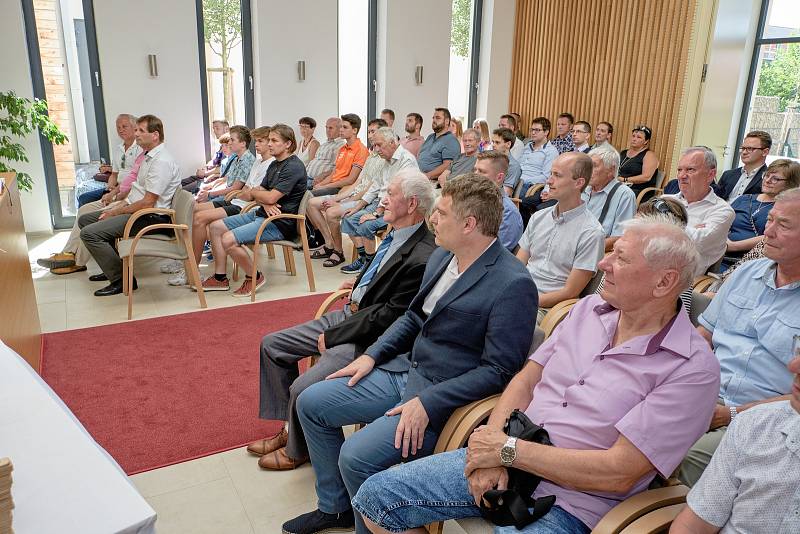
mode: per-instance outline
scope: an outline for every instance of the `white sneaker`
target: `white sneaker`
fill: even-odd
[[[183,262],[178,260],[167,260],[161,264],[160,269],[161,273],[166,274],[174,274],[179,272],[183,270]]]
[[[188,282],[185,270],[181,269],[178,273],[168,279],[167,283],[172,286],[185,286]]]

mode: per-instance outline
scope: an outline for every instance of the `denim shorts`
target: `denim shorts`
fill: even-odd
[[[377,209],[378,205],[377,200],[364,209],[359,211],[348,217],[341,220],[341,228],[342,232],[348,235],[358,237],[363,237],[369,239],[374,238],[377,232],[389,226],[384,220],[382,216],[374,220],[369,220],[362,224],[358,223],[362,215],[371,214]]]
[[[464,471],[466,460],[466,449],[458,449],[409,462],[372,475],[359,489],[352,501],[353,508],[374,523],[391,532],[400,532],[438,521],[480,517],[480,512],[474,501]],[[554,506],[544,517],[520,530],[513,527],[495,527],[495,534],[508,534],[521,532],[525,534],[587,534],[591,531],[584,523],[558,506]]]
[[[266,218],[256,215],[256,209],[242,214],[234,215],[222,219],[227,228],[233,233],[236,239],[238,244],[249,244],[254,243],[259,228]],[[285,240],[283,235],[280,231],[273,223],[269,223],[266,227],[261,236],[260,242],[263,243],[271,241]]]

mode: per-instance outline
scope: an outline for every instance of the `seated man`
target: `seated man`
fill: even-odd
[[[619,154],[611,145],[605,145],[598,148],[592,149],[588,154],[591,158],[593,167],[592,174],[588,187],[584,189],[581,198],[603,227],[605,238],[605,252],[611,251],[614,243],[622,234],[622,223],[636,215],[636,196],[630,188],[622,187],[620,182],[616,179],[620,161]]]
[[[518,129],[520,125],[519,120],[512,114],[505,114],[500,116],[498,124],[498,129],[509,129],[514,137],[512,144],[509,148],[509,155],[512,156],[516,161],[521,156],[525,146],[520,135],[518,137]],[[497,150],[497,146],[493,139],[493,146],[495,150]]]
[[[760,194],[764,174],[767,166],[766,160],[772,145],[772,138],[768,132],[756,130],[746,133],[740,149],[743,166],[723,172],[718,182],[712,183],[712,187],[718,196],[730,203],[738,197],[745,194]]]
[[[106,165],[101,166],[101,175],[104,169],[108,171],[106,187],[89,191],[79,196],[78,201],[78,208],[82,207],[89,203],[100,200],[107,193],[118,194],[119,185],[132,168],[135,161],[142,150],[135,142],[136,117],[130,114],[120,114],[116,119],[116,130],[121,142],[112,154],[112,162],[110,167]]]
[[[230,140],[229,132],[230,128],[227,120],[213,120],[212,125],[211,146],[218,145],[218,149],[215,153],[211,160],[208,161],[205,166],[197,169],[196,174],[181,180],[181,187],[192,194],[196,194],[201,185],[211,181],[219,177],[225,160],[230,156],[230,151],[225,147]]]
[[[575,151],[586,153],[588,154],[591,149],[589,142],[592,130],[591,125],[585,121],[577,121],[572,128],[572,135],[575,146]]]
[[[362,169],[369,154],[368,150],[363,144],[358,137],[361,126],[361,118],[355,114],[346,114],[341,116],[339,135],[345,142],[338,152],[334,169],[331,174],[319,181],[315,181],[311,191],[315,196],[319,196],[336,194],[341,188],[355,183]]]
[[[474,430],[468,448],[442,453],[372,475],[361,487],[352,502],[372,532],[425,532],[414,528],[436,521],[480,516],[478,504],[487,490],[506,488],[509,466],[543,478],[533,496],[555,496],[555,504],[545,516],[518,531],[512,525],[495,532],[587,534],[614,505],[646,489],[656,476],[669,477],[682,455],[711,418],[719,379],[718,363],[680,305],[678,295],[691,283],[697,260],[696,249],[681,229],[659,217],[633,219],[611,254],[600,263],[608,282],[602,294],[581,299],[549,338],[531,355],[527,364],[503,392],[486,425]],[[554,447],[511,438],[503,432],[504,423],[514,409],[523,410],[531,421],[547,430]]]
[[[448,417],[458,407],[501,391],[513,374],[521,367],[535,331],[532,322],[517,320],[534,312],[537,303],[535,286],[523,268],[496,239],[502,211],[500,190],[485,178],[469,177],[447,182],[431,219],[439,247],[428,260],[420,290],[405,313],[350,365],[306,389],[297,400],[298,416],[305,434],[317,482],[318,509],[283,524],[283,531],[289,534],[324,531],[328,529],[353,527],[354,519],[349,499],[370,475],[410,458],[417,458],[430,454]],[[370,423],[345,441],[341,426],[358,422]],[[359,520],[358,532],[365,532]]]
[[[419,167],[434,183],[439,177],[459,155],[461,151],[460,142],[450,130],[451,114],[447,108],[435,108],[431,124],[432,132],[425,140],[421,147],[417,156]]]
[[[286,421],[287,425],[277,436],[251,444],[247,451],[260,456],[259,465],[267,469],[291,469],[307,461],[308,453],[302,429],[297,418],[296,399],[303,390],[350,363],[404,312],[419,289],[426,263],[436,244],[425,222],[434,206],[434,191],[429,179],[417,171],[408,169],[400,172],[391,180],[384,200],[385,220],[394,228],[383,241],[370,265],[360,276],[343,283],[341,289],[352,288],[349,301],[343,310],[332,311],[315,320],[265,336],[261,344],[260,417],[264,419]],[[315,365],[299,377],[298,361],[310,355],[321,356]]]
[[[597,124],[594,133],[594,143],[591,148],[597,148],[606,145],[611,145],[612,138],[614,129],[612,124],[606,121],[602,121]]]
[[[251,279],[252,258],[242,245],[254,243],[259,228],[266,218],[283,213],[297,214],[304,195],[307,190],[305,168],[294,152],[297,147],[293,129],[285,124],[277,124],[271,128],[268,141],[269,150],[275,159],[270,165],[260,185],[250,190],[250,195],[261,207],[212,222],[209,231],[216,273],[203,281],[203,290],[208,291],[227,291],[230,285],[226,274],[228,254],[245,271],[245,279],[241,286],[234,292],[234,296],[249,296],[254,283],[257,290],[267,282],[259,270],[255,281]],[[290,219],[279,219],[267,225],[260,238],[260,242],[295,239],[297,233],[297,221]]]
[[[236,198],[226,201],[224,197],[216,196],[209,202],[204,202],[196,204],[193,216],[192,241],[195,260],[198,266],[202,257],[204,244],[208,238],[208,226],[211,222],[240,213],[241,209],[252,199],[250,192],[253,188],[260,185],[269,166],[275,160],[269,152],[268,138],[271,127],[262,127],[251,130],[250,135],[255,141],[257,157],[244,184],[239,180],[234,184],[235,190],[240,191]],[[167,280],[169,285],[180,286],[188,284],[183,262],[178,262],[174,265],[162,269],[162,273],[172,268],[173,276]]]
[[[553,162],[560,153],[548,139],[551,123],[546,117],[538,117],[533,120],[530,130],[531,140],[526,146],[520,159],[520,164],[522,172],[521,178],[523,182],[521,193],[520,211],[522,215],[523,221],[526,227],[531,215],[535,212],[555,205],[556,200],[550,197],[546,184]],[[535,184],[545,184],[544,188],[530,196],[526,196],[528,189]]]
[[[509,157],[499,151],[494,150],[479,153],[474,172],[487,178],[500,187],[503,197],[503,215],[498,234],[498,238],[504,246],[513,253],[523,232],[522,219],[518,209],[503,188]]]
[[[241,189],[246,180],[255,161],[255,156],[249,150],[251,139],[250,130],[244,126],[236,125],[230,128],[230,138],[229,147],[232,152],[231,160],[227,163],[223,172],[219,178],[200,187],[196,197],[197,202],[209,201],[215,198],[223,199],[229,192]]]
[[[716,157],[710,149],[700,146],[683,149],[678,163],[677,176],[680,193],[672,196],[686,208],[689,218],[686,231],[695,242],[701,257],[701,263],[697,275],[703,274],[723,257],[727,246],[727,235],[735,217],[735,212],[726,202],[715,194],[711,186],[716,174]]]
[[[571,113],[565,112],[558,115],[556,123],[556,136],[553,138],[552,143],[560,154],[575,151],[576,146],[573,140],[572,131],[574,122],[574,117]]]
[[[592,175],[592,162],[590,157],[582,153],[571,152],[560,155],[554,162],[548,183],[553,198],[557,201],[556,205],[536,213],[531,219],[519,243],[520,248],[515,255],[526,265],[539,291],[539,309],[537,324],[544,316],[549,308],[562,301],[578,297],[597,271],[597,265],[604,252],[604,237],[603,228],[581,199],[581,193]]]
[[[340,129],[340,120],[337,116],[327,119],[325,127],[326,133],[326,141],[320,144],[313,159],[309,161],[306,167],[308,179],[308,188],[312,189],[314,185],[320,182],[329,176],[334,171],[339,151],[346,141],[339,137]]]
[[[144,115],[137,119],[136,141],[145,153],[144,161],[140,165],[137,178],[123,202],[109,210],[90,212],[79,217],[78,224],[81,229],[80,237],[89,252],[101,268],[102,274],[90,276],[90,281],[109,281],[108,285],[94,292],[94,296],[108,296],[123,293],[122,261],[116,249],[116,240],[123,236],[126,225],[132,214],[142,209],[153,208],[170,208],[174,194],[180,184],[179,166],[164,145],[164,132],[162,120],[152,115]],[[143,228],[150,225],[170,222],[170,216],[159,214],[147,214],[137,218],[131,229],[130,235],[134,235]],[[138,288],[134,277],[131,291]],[[172,233],[168,230],[160,233]]]
[[[504,190],[508,196],[512,196],[521,177],[521,168],[519,162],[513,155],[510,150],[512,145],[515,141],[520,142],[511,129],[505,128],[498,128],[493,131],[492,138],[492,143],[495,151],[506,155],[508,159],[508,169],[505,174],[503,184]]]
[[[377,232],[385,228],[388,223],[383,219],[384,209],[380,203],[386,194],[390,178],[403,169],[419,170],[416,160],[412,154],[402,147],[393,131],[386,126],[376,132],[373,138],[373,148],[383,160],[383,164],[378,173],[374,176],[368,189],[356,204],[344,212],[341,224],[341,231],[350,236],[357,249],[357,256],[353,262],[339,269],[345,273],[358,273],[372,259],[376,250],[375,237]]]
[[[800,189],[793,189],[780,193],[769,215],[765,235],[764,258],[744,263],[727,279],[700,318],[698,330],[711,343],[721,367],[722,386],[719,392],[719,402],[709,431],[692,447],[682,465],[679,475],[680,480],[691,487],[696,483],[723,437],[728,424],[740,413],[759,404],[787,399],[792,387],[792,376],[785,367],[793,356],[792,340],[800,331],[800,322],[797,317],[797,304],[800,300],[800,216]]]
[[[312,259],[326,259],[322,266],[333,267],[345,262],[341,230],[341,220],[344,213],[355,206],[368,190],[375,176],[379,175],[384,165],[385,161],[378,153],[373,146],[355,183],[344,187],[334,195],[315,196],[309,203],[307,214],[310,221],[322,234],[325,241],[322,250],[317,250],[311,255]],[[368,123],[367,134],[368,142],[373,143],[375,132],[386,125],[384,119],[373,119]]]
[[[736,418],[720,444],[703,475],[687,496],[687,505],[673,522],[670,530],[670,534],[739,533],[800,533],[797,505],[798,480],[800,480],[800,457],[797,445],[800,441],[800,356],[796,354],[788,365],[788,369],[794,376],[794,385],[789,400],[760,406]]]
[[[423,119],[421,115],[417,113],[409,113],[406,118],[405,126],[404,128],[406,135],[400,140],[401,146],[417,157],[424,141],[424,138],[420,135],[420,131],[423,125]]]
[[[453,178],[473,171],[477,160],[478,148],[481,138],[480,131],[474,128],[469,128],[462,135],[463,152],[439,175],[438,180],[439,187],[443,187],[446,182]]]

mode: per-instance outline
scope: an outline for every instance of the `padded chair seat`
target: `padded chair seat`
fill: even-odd
[[[157,239],[140,239],[137,244],[135,252],[136,256],[147,256],[174,259],[175,260],[184,260],[188,257],[185,249],[175,241],[165,241]],[[120,257],[125,257],[129,256],[134,239],[125,239],[118,242],[118,250]]]
[[[143,239],[150,239],[164,241],[170,241],[175,240],[175,237],[170,235],[154,233],[150,233],[143,236],[142,235]]]
[[[275,246],[286,246],[291,247],[295,249],[302,249],[302,242],[299,237],[294,240],[289,241],[291,240],[270,241],[268,243]]]
[[[457,524],[468,534],[493,534],[494,530],[494,525],[491,523],[481,518],[468,518],[466,519],[457,520]]]

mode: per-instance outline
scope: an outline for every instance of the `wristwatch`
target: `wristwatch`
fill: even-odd
[[[738,413],[736,406],[729,406],[730,416],[730,421],[732,422]]]
[[[509,437],[504,445],[500,451],[500,458],[501,464],[505,467],[511,467],[513,462],[516,457],[516,447],[517,437]]]

